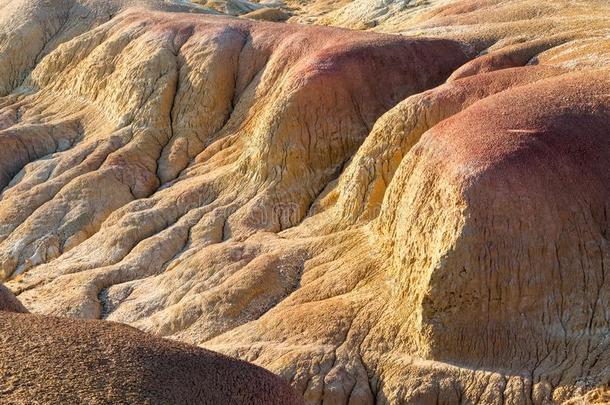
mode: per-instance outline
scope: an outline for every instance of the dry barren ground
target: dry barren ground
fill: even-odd
[[[32,313],[122,322],[158,336],[194,344],[255,363],[280,375],[312,404],[427,403],[536,404],[567,401],[602,401],[610,376],[610,165],[610,6],[607,1],[462,0],[398,1],[289,1],[264,7],[293,16],[285,23],[254,21],[247,13],[262,13],[259,3],[214,1],[197,4],[136,0],[0,0],[0,278]],[[93,323],[63,320],[84,329]],[[16,323],[23,315],[1,315]]]

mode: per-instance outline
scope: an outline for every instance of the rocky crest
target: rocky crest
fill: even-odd
[[[604,1],[555,1],[511,0],[287,2],[282,7],[293,16],[287,24],[248,20],[258,3],[217,1],[192,4],[157,1],[43,0],[0,0],[0,57],[0,277],[32,313],[123,322],[150,333],[214,350],[255,363],[280,375],[311,403],[544,403],[598,397],[609,382],[610,224],[610,6]],[[81,329],[100,324],[27,315],[2,315],[14,320],[27,316],[40,322],[67,322]],[[214,15],[238,4],[243,18]]]

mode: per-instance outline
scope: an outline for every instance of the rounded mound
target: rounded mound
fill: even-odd
[[[287,21],[291,16],[279,8],[264,8],[262,9],[256,10],[243,15],[243,17],[255,20],[260,20],[278,22]]]
[[[79,320],[0,312],[0,373],[3,377],[3,401],[25,403],[36,400],[42,403],[167,403],[235,404],[299,404],[303,401],[279,378],[259,367],[196,347],[150,336],[133,328],[109,322]]]

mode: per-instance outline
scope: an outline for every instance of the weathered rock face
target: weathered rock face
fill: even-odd
[[[406,36],[291,24],[276,24],[200,14],[201,6],[148,3],[72,2],[65,17],[39,1],[21,0],[0,7],[15,16],[27,15],[27,28],[1,19],[0,31],[12,39],[31,31],[41,33],[23,48],[13,41],[0,50],[0,60],[15,61],[1,66],[0,155],[0,273],[32,313],[113,320],[159,335],[199,345],[254,362],[282,375],[311,403],[425,403],[429,402],[538,403],[590,396],[608,382],[610,324],[608,320],[610,233],[610,81],[608,77],[610,10],[605,2],[556,2],[551,6],[524,0],[431,2],[406,8],[395,2],[357,1],[314,17],[316,21],[353,27],[357,19],[378,31],[406,32]],[[330,9],[339,3],[313,2],[299,11]]]

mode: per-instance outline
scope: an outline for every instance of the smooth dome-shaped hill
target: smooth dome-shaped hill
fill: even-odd
[[[272,21],[279,22],[287,20],[291,16],[279,8],[264,8],[262,9],[256,10],[243,15],[243,17],[255,20]]]
[[[1,397],[4,403],[146,403],[157,404],[180,403],[217,404],[298,404],[303,402],[292,389],[280,379],[262,368],[199,348],[150,336],[130,327],[109,322],[73,320],[62,318],[4,312],[0,311],[0,373],[3,377]]]

